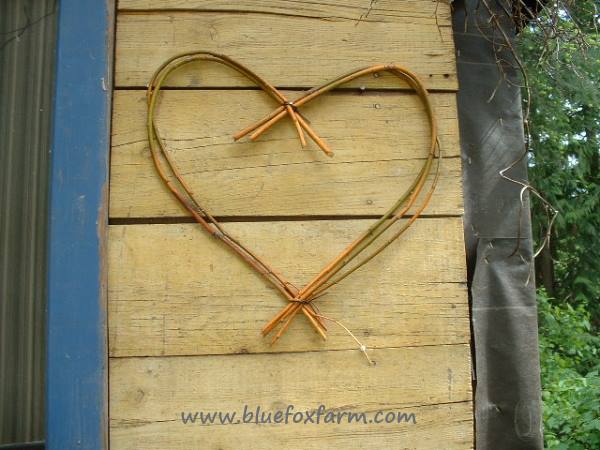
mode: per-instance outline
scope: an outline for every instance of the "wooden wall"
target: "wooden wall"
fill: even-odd
[[[110,449],[465,449],[473,448],[469,320],[463,238],[460,156],[455,93],[457,86],[449,4],[433,0],[332,0],[324,3],[300,0],[119,0],[117,20],[116,61],[111,162],[109,264]],[[425,217],[376,259],[333,289],[318,304],[324,314],[340,320],[368,346],[377,366],[369,366],[348,333],[332,324],[327,342],[321,341],[304,319],[296,321],[275,347],[259,335],[260,328],[285,304],[281,296],[223,246],[207,237],[163,187],[151,162],[145,131],[145,85],[161,62],[179,52],[201,49],[221,52],[242,62],[294,97],[299,90],[318,85],[344,72],[373,63],[396,62],[416,72],[433,92],[445,158],[440,183]],[[231,135],[271,111],[275,105],[266,95],[223,67],[203,63],[173,75],[159,107],[158,122],[168,148],[198,195],[232,232],[301,287],[409,186],[426,152],[430,132],[420,100],[395,78],[385,75],[356,81],[351,89],[336,92],[303,108],[318,132],[335,149],[335,158],[328,159],[312,144],[302,151],[293,126],[285,119],[255,143],[232,141]],[[389,410],[416,413],[417,424],[261,425],[183,425],[182,411],[242,411],[245,404],[273,411],[293,404],[297,411],[325,407],[361,411]]]

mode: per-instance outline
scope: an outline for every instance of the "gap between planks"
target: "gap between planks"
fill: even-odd
[[[171,354],[149,355],[109,355],[109,359],[136,359],[159,358],[186,358],[209,357],[238,356],[245,356],[250,357],[258,355],[291,354],[305,354],[314,353],[337,352],[351,352],[355,349],[349,348],[332,348],[328,349],[285,350],[268,352],[240,352],[234,353],[230,352],[218,353],[210,353],[200,354],[196,353],[184,354]],[[367,347],[367,351],[380,350],[409,349],[414,349],[436,347],[449,347],[470,345],[469,341],[464,342],[457,342],[446,344],[431,344],[413,345],[391,346],[380,346],[373,348]],[[358,346],[355,351],[360,352]],[[362,354],[358,355],[363,358],[365,357]],[[462,284],[467,284],[460,282],[456,282]]]
[[[234,223],[238,222],[242,223],[265,222],[288,222],[337,220],[341,221],[348,220],[376,220],[382,217],[379,215],[311,215],[303,216],[291,215],[289,216],[218,216],[214,218],[221,223]],[[118,217],[109,219],[109,225],[134,225],[173,224],[181,224],[196,223],[195,219],[191,216],[168,216],[164,217]],[[463,214],[421,214],[418,219],[432,219],[459,218],[463,217]],[[406,214],[404,218],[411,218],[413,214]]]
[[[382,88],[366,87],[343,87],[332,90],[326,95],[340,95],[344,94],[365,95],[377,94],[382,95],[398,95],[402,94],[407,95],[416,95],[412,88],[399,86],[399,87]],[[263,91],[263,89],[257,86],[163,86],[160,91],[224,91]],[[145,86],[128,85],[130,86],[114,86],[114,91],[145,91],[149,88]],[[307,92],[309,88],[302,86],[274,86],[280,91]],[[426,90],[431,94],[436,94],[457,93],[458,89],[431,88]]]

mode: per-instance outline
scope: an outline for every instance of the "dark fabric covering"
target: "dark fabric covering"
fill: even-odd
[[[494,31],[486,9],[476,0],[462,0],[453,3],[454,11],[453,21],[460,87],[458,101],[463,167],[465,208],[465,234],[471,303],[474,353],[476,448],[480,450],[542,449],[541,410],[536,298],[534,285],[529,207],[526,202],[520,221],[520,186],[501,178],[499,171],[511,164],[524,150],[520,88],[509,83],[499,81],[504,75],[519,85],[518,71],[504,66],[504,73],[498,68],[492,42]],[[514,178],[526,178],[526,162],[522,162],[509,173]],[[488,0],[488,4],[503,15],[495,0]],[[505,28],[514,34],[513,22],[505,21]],[[520,236],[520,252],[511,256]]]

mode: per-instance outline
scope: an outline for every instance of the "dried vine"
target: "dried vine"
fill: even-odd
[[[238,256],[259,273],[283,295],[288,303],[261,331],[265,337],[281,324],[271,343],[276,342],[288,328],[296,315],[302,313],[325,340],[327,328],[313,301],[324,294],[327,290],[364,265],[382,251],[409,228],[427,206],[436,187],[440,173],[441,156],[435,114],[427,91],[415,74],[397,64],[380,64],[360,69],[341,76],[317,88],[311,89],[298,99],[291,101],[272,85],[242,64],[224,55],[205,51],[185,53],[172,57],[160,66],[151,78],[147,92],[148,113],[147,118],[148,141],[156,170],[167,187],[205,230],[233,250]],[[222,226],[196,198],[166,148],[158,129],[155,116],[160,92],[166,80],[173,72],[190,63],[201,60],[222,64],[236,71],[258,85],[280,105],[272,113],[236,134],[233,139],[238,140],[249,134],[254,141],[286,115],[291,119],[298,134],[302,146],[306,145],[305,133],[329,156],[333,156],[331,149],[316,133],[299,109],[314,99],[359,77],[386,71],[405,81],[417,94],[424,104],[431,130],[431,138],[428,152],[421,168],[411,185],[381,218],[374,223],[305,286],[299,289],[272,268],[264,261],[227,232]],[[401,227],[381,242],[377,240],[399,220],[407,216],[423,191],[424,195],[421,203]],[[425,192],[424,186],[433,172],[433,179]]]
[[[475,24],[481,36],[489,42],[496,56],[496,61],[501,77],[487,102],[493,99],[502,82],[521,88],[523,95],[523,105],[524,149],[518,157],[506,167],[499,171],[499,175],[507,181],[520,186],[520,206],[517,244],[511,256],[520,252],[522,226],[525,204],[525,194],[528,193],[539,200],[547,218],[545,230],[539,238],[538,248],[534,251],[533,258],[537,257],[550,243],[553,226],[559,212],[528,180],[514,177],[509,174],[514,168],[521,164],[531,151],[530,115],[532,104],[532,98],[527,70],[513,42],[512,28],[522,28],[531,23],[540,30],[542,36],[541,47],[538,64],[542,63],[560,49],[560,44],[572,43],[585,52],[588,44],[578,22],[572,18],[571,8],[575,6],[577,0],[555,0],[551,1],[535,0],[477,0],[476,9],[483,8],[488,16],[484,22],[476,19]],[[568,33],[560,29],[558,23],[568,17],[572,19],[574,29]],[[518,85],[507,76],[507,68],[515,69],[521,76],[522,84]],[[488,28],[492,33],[486,32],[483,28]]]

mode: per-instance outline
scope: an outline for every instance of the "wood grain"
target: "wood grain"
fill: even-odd
[[[160,13],[177,10],[212,12],[242,12],[260,14],[277,14],[289,16],[316,18],[328,20],[338,20],[345,19],[356,22],[372,22],[385,23],[405,20],[409,17],[414,20],[421,19],[428,24],[433,18],[441,26],[451,26],[451,10],[447,2],[435,0],[378,0],[374,2],[366,2],[362,0],[351,0],[320,2],[301,0],[238,0],[234,2],[230,0],[119,0],[118,7],[121,12],[138,11],[156,11]]]
[[[295,321],[286,335],[273,347],[258,332],[285,303],[284,299],[257,274],[218,242],[208,237],[196,224],[160,225],[111,226],[109,244],[109,343],[111,356],[184,355],[349,349],[358,347],[349,335],[335,324],[329,324],[329,339],[324,343],[303,318]],[[468,308],[461,219],[421,219],[401,238],[367,265],[344,280],[317,303],[323,314],[340,320],[370,347],[388,347],[464,343],[469,342]],[[299,286],[303,285],[372,222],[368,220],[330,221],[235,223],[225,223],[226,228],[267,260],[287,278]]]
[[[357,352],[349,351],[198,357],[144,358],[113,358],[110,362],[111,395],[110,410],[111,449],[251,449],[379,449],[386,448],[452,449],[472,449],[471,387],[468,344],[417,348],[382,349],[372,352],[378,365],[369,367]],[[416,424],[341,423],[337,424],[252,424],[216,425],[182,424],[181,412],[235,411],[241,417],[246,404],[250,410],[260,406],[263,411],[284,411],[292,404],[295,411],[316,410],[321,404],[326,408],[341,411],[366,412],[371,419],[378,410],[415,413]]]
[[[431,11],[432,2],[413,2],[406,3],[406,9],[377,13],[386,16],[386,20],[358,20],[367,9],[355,10],[355,21],[338,17],[313,17],[273,11],[267,14],[253,12],[252,2],[247,2],[248,11],[239,12],[236,1],[231,12],[166,11],[157,13],[122,13],[118,15],[115,79],[116,87],[145,86],[153,73],[163,61],[177,54],[188,51],[207,50],[225,54],[243,63],[276,86],[299,87],[311,87],[319,85],[344,73],[372,64],[394,62],[416,72],[429,89],[457,90],[457,82],[452,31],[447,19],[440,21],[440,17],[449,17],[449,5],[439,2],[438,15]],[[249,81],[230,69],[215,63],[200,63],[174,74],[167,82],[172,86],[213,86],[224,87],[253,85]],[[384,74],[378,77],[369,76],[354,82],[348,86],[375,86],[381,88],[407,88],[405,84],[392,75]],[[420,11],[422,3],[428,6],[425,13]]]
[[[166,91],[159,106],[158,121],[162,136],[186,178],[216,216],[320,215],[352,215],[381,214],[412,181],[427,150],[429,131],[426,115],[418,98],[412,94],[335,94],[315,101],[302,109],[315,128],[337,153],[333,158],[326,157],[312,144],[302,151],[292,124],[284,120],[254,143],[245,140],[233,143],[233,134],[272,110],[274,102],[263,93],[255,91]],[[110,211],[111,218],[182,216],[187,214],[159,180],[151,161],[145,130],[146,110],[145,96],[142,92],[116,91],[114,101],[111,171]],[[440,185],[426,214],[462,214],[462,205],[459,149],[455,94],[436,94],[431,97],[438,116],[441,144],[445,157]]]

